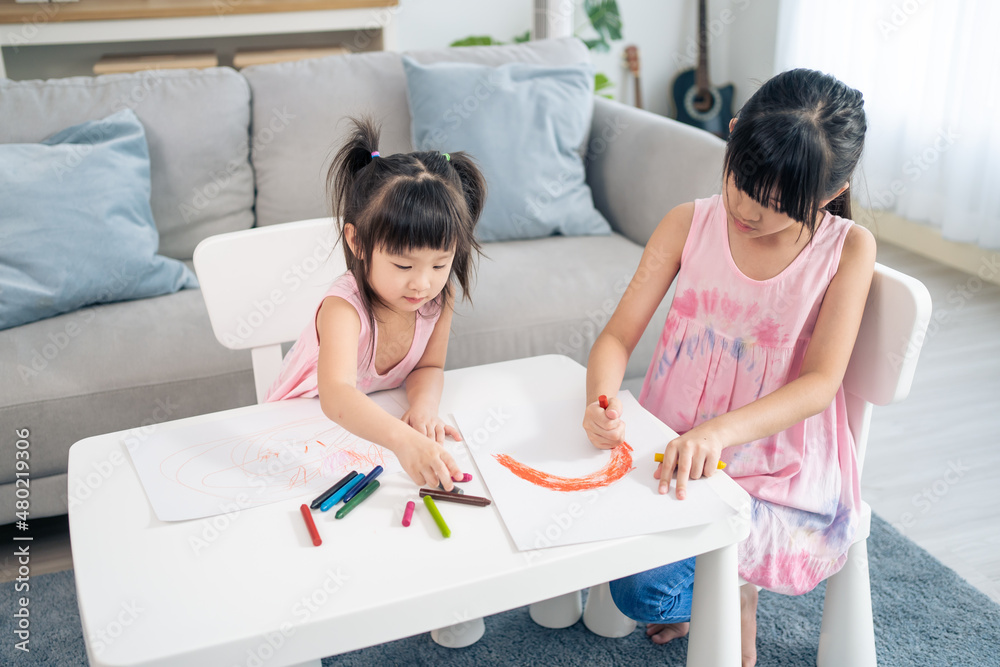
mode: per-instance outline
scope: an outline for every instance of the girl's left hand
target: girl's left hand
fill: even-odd
[[[428,437],[434,440],[439,444],[443,444],[447,435],[457,441],[461,441],[461,436],[458,430],[447,424],[435,414],[428,414],[410,409],[401,416],[402,421],[410,426],[419,433]]]
[[[668,443],[664,451],[664,458],[655,471],[655,476],[660,479],[659,494],[669,493],[671,479],[676,471],[676,496],[679,501],[685,499],[688,479],[694,480],[710,476],[716,471],[723,447],[721,440],[709,429],[702,429],[696,427]]]

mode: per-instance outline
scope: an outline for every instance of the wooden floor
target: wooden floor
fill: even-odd
[[[862,482],[862,493],[875,512],[991,598],[1000,603],[1000,287],[979,283],[975,278],[899,248],[882,243],[878,261],[924,281],[933,297],[936,323],[929,329],[910,396],[900,404],[874,409],[869,450]],[[32,521],[32,575],[72,568],[66,517]],[[1,562],[0,580],[9,581],[17,576],[17,563],[8,555]],[[12,544],[13,526],[0,528],[2,543]]]

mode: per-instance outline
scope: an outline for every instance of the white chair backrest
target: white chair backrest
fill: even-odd
[[[332,217],[269,226],[213,236],[204,240],[196,247],[193,259],[215,336],[227,349],[251,349],[258,402],[276,377],[281,363],[281,344],[296,339],[314,315],[321,299],[335,278],[347,269]]]
[[[925,286],[918,280],[891,268],[876,264],[872,283],[858,335],[843,383],[848,405],[848,421],[856,442],[860,470],[863,464],[872,405],[886,405],[900,401],[908,395],[932,310],[931,297]]]

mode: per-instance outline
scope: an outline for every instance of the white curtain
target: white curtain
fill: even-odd
[[[869,125],[862,171],[856,175],[854,196],[859,202],[937,227],[945,238],[1000,249],[1000,0],[781,0],[776,57],[776,71],[803,66],[828,72],[863,92]]]

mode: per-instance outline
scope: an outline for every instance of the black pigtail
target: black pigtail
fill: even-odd
[[[450,153],[450,163],[458,175],[462,185],[463,194],[467,204],[472,226],[477,223],[486,200],[487,192],[487,184],[480,170],[472,158],[465,152]]]
[[[467,228],[468,247],[462,252],[457,252],[454,262],[453,274],[462,289],[463,298],[471,301],[471,282],[475,272],[473,268],[475,258],[482,255],[482,249],[475,237],[474,229],[481,215],[487,196],[487,185],[484,177],[473,159],[465,152],[450,153],[450,163],[461,183],[461,189],[468,211]]]
[[[374,174],[366,174],[364,170],[376,159],[372,154],[377,152],[380,138],[380,128],[372,118],[348,118],[353,127],[350,135],[337,153],[327,175],[327,190],[332,194],[333,215],[338,218],[341,236],[343,236],[343,225],[345,221],[352,221],[362,209],[369,193],[377,183],[377,179],[371,178]]]

